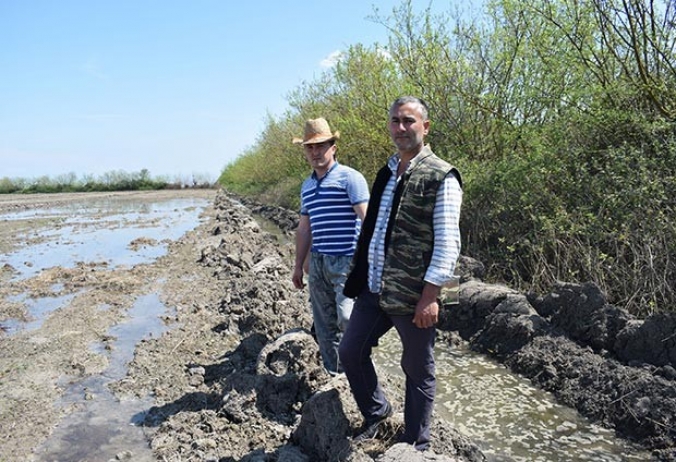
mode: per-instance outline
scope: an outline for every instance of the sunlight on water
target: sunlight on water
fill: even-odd
[[[7,301],[21,303],[26,307],[29,320],[24,322],[14,319],[10,319],[4,320],[2,325],[4,330],[9,334],[13,334],[20,331],[37,329],[41,327],[46,317],[52,312],[60,308],[69,304],[76,294],[69,294],[61,296],[53,297],[30,298],[25,293],[19,296],[9,297]]]

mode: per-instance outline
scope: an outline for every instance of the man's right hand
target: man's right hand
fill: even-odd
[[[305,285],[303,281],[303,268],[298,266],[294,268],[294,273],[293,271],[292,279],[294,286],[298,289],[303,289]]]

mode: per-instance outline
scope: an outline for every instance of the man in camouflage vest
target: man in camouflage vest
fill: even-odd
[[[389,130],[397,151],[378,173],[371,191],[371,195],[350,273],[344,288],[345,295],[356,298],[350,323],[340,344],[339,356],[356,402],[364,418],[364,424],[356,433],[352,441],[359,442],[377,437],[382,422],[392,414],[392,406],[383,393],[371,357],[372,349],[381,337],[394,326],[402,343],[401,365],[406,378],[404,411],[405,429],[399,440],[413,445],[420,450],[426,450],[430,443],[430,428],[436,388],[435,366],[433,350],[439,309],[438,298],[442,287],[451,281],[460,251],[459,217],[462,198],[461,178],[457,169],[436,156],[424,142],[430,126],[427,104],[419,98],[407,96],[395,100],[389,111]]]

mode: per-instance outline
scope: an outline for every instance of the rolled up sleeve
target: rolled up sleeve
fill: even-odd
[[[424,280],[437,286],[443,286],[452,280],[456,264],[460,254],[461,246],[461,241],[459,224],[462,199],[462,189],[457,179],[453,174],[449,174],[444,180],[438,190],[435,204],[433,217],[434,243],[433,252],[430,264],[427,269]]]

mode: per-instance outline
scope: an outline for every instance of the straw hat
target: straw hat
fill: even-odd
[[[338,139],[341,136],[339,131],[332,133],[328,123],[324,118],[319,118],[315,119],[311,119],[306,121],[303,138],[293,138],[293,144],[300,144],[304,145],[321,143],[326,141]]]

